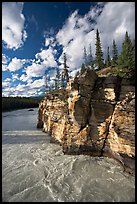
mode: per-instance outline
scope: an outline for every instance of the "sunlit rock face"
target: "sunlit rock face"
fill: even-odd
[[[61,90],[56,94],[48,94],[39,106],[38,127],[42,127],[43,131],[51,133],[51,138],[59,142],[62,146],[64,153],[71,154],[89,154],[95,156],[108,155],[106,156],[112,155],[123,163],[126,161],[125,158],[134,158],[135,154],[135,105],[135,93],[134,86],[129,85],[129,82],[121,79],[115,76],[99,77],[93,70],[87,70],[85,73],[69,80],[66,90]]]

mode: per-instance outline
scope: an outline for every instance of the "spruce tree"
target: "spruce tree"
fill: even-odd
[[[48,88],[48,79],[49,78],[45,77],[45,87]]]
[[[65,86],[64,81],[64,71],[62,71],[61,78],[61,87],[63,90]]]
[[[84,56],[85,68],[87,64],[87,52],[85,46],[84,47]]]
[[[68,68],[69,68],[66,63],[67,59],[66,57],[66,53],[64,53],[64,64],[63,62],[64,66],[64,80],[65,78],[67,83],[69,80]]]
[[[58,68],[56,72],[55,83],[55,90],[58,90],[59,89],[60,81],[60,75],[59,70]]]
[[[107,67],[111,66],[111,61],[109,51],[109,47],[107,48],[107,52],[106,65]]]
[[[93,59],[91,46],[91,44],[90,42],[89,49],[89,54],[90,60],[89,58],[90,62],[89,62],[92,67]]]
[[[95,55],[96,57],[95,62],[96,60],[96,65],[97,65],[99,70],[103,68],[104,67],[103,58],[103,52],[102,51],[100,38],[98,29],[97,28],[96,37],[96,45],[95,43],[96,47],[96,51]]]
[[[123,77],[126,78],[134,80],[135,74],[135,50],[133,44],[132,46],[132,42],[129,36],[127,30],[126,32],[124,41],[122,45],[122,49],[121,53],[118,58],[118,68],[119,66],[118,74]]]
[[[117,65],[118,55],[117,47],[115,41],[116,40],[113,40],[112,51],[112,66],[116,66]]]
[[[58,68],[57,70],[56,77],[57,85],[57,89],[59,89],[60,85],[60,73]]]
[[[59,89],[58,88],[57,79],[55,79],[55,90]]]
[[[80,74],[83,74],[85,71],[85,67],[84,63],[82,63],[81,70],[80,69]]]

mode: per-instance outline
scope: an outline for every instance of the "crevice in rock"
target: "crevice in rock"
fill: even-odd
[[[106,133],[103,145],[101,151],[100,156],[103,156],[104,150],[108,136],[109,135],[110,125],[111,124],[115,109],[116,106],[119,99],[120,94],[121,90],[121,81],[122,81],[120,77],[118,77],[116,85],[114,89],[116,97],[115,98],[115,103],[113,107],[113,111],[109,121],[110,122],[106,123]]]
[[[108,137],[110,125],[112,120],[115,108],[116,105],[114,105],[113,110],[113,114],[111,116],[109,123],[106,123],[106,132],[105,130],[106,133],[103,145],[101,151],[100,156],[103,156],[104,149],[105,147],[106,141]]]

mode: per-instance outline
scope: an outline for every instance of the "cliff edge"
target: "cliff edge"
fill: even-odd
[[[55,94],[47,94],[46,96],[39,105],[37,128],[43,128],[44,132],[50,133],[52,140],[59,142],[62,146],[64,154],[88,154],[92,156],[111,156],[118,160],[128,172],[134,172],[135,168],[135,86],[130,85],[129,81],[120,78],[116,76],[98,76],[95,71],[87,70],[85,73],[69,80],[66,90],[60,90]]]

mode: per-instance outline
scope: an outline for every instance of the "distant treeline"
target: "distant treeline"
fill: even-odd
[[[7,111],[26,108],[32,108],[37,107],[39,106],[39,102],[43,99],[41,98],[36,98],[20,97],[2,97],[2,111]]]

